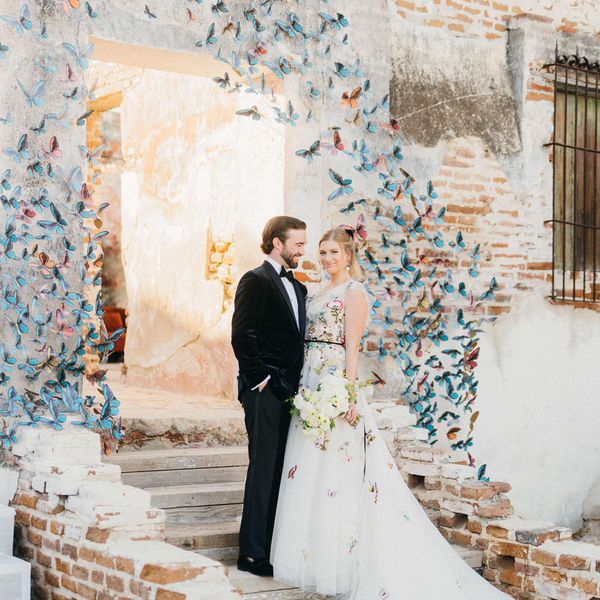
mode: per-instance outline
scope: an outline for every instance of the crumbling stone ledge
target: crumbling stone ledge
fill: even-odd
[[[450,543],[482,551],[483,576],[517,600],[600,600],[600,546],[573,540],[571,530],[548,522],[524,520],[513,516],[513,508],[507,494],[511,488],[508,483],[477,481],[475,468],[447,461],[444,451],[427,443],[423,432],[414,427],[415,421],[406,407],[398,407],[391,403],[381,402],[373,405],[379,414],[378,423],[405,480],[444,536]]]
[[[59,432],[47,429],[20,429],[18,441],[14,448],[19,476],[17,491],[11,503],[15,510],[15,554],[32,563],[32,593],[34,598],[42,600],[119,600],[132,599],[155,600],[238,600],[242,596],[228,581],[226,569],[219,563],[200,555],[177,548],[162,541],[165,521],[164,511],[151,507],[149,493],[121,483],[119,466],[101,463],[100,440],[96,434],[69,425],[66,431]]]

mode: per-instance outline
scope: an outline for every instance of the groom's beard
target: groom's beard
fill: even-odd
[[[293,269],[297,268],[299,260],[300,257],[296,255],[293,255],[284,251],[283,250],[280,254],[281,257],[288,266],[289,268]]]

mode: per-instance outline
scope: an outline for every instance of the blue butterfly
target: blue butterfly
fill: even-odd
[[[214,82],[218,84],[221,89],[224,89],[231,86],[230,80],[229,73],[226,71],[223,76],[224,77],[213,77],[212,79]]]
[[[211,11],[214,15],[218,17],[222,14],[225,14],[229,12],[229,11],[225,4],[224,0],[218,0],[216,3],[211,5]]]
[[[88,57],[89,57],[93,49],[93,43],[88,43],[81,51],[72,44],[64,42],[62,46],[76,61],[79,66],[83,69],[87,69],[89,65]]]
[[[97,13],[90,4],[90,3],[86,1],[85,4],[86,11],[89,17],[91,18],[95,18],[97,17]]]
[[[491,277],[490,283],[488,289],[481,294],[480,299],[481,300],[490,300],[494,298],[494,291],[498,289],[500,287],[499,286],[496,281],[495,277]]]
[[[40,107],[44,104],[43,98],[46,89],[46,85],[44,80],[40,80],[37,84],[35,84],[30,93],[21,82],[17,78],[17,82],[21,90],[25,96],[30,107],[36,106]]]
[[[328,25],[336,30],[340,30],[344,27],[348,27],[349,23],[347,19],[343,14],[339,13],[334,17],[324,12],[320,12],[319,15],[323,20],[323,23]]]
[[[321,143],[320,140],[316,140],[308,149],[302,149],[295,152],[296,155],[306,159],[310,163],[312,163],[315,156],[321,156],[320,151],[320,147]]]
[[[34,64],[39,68],[45,73],[48,74],[55,73],[57,69],[55,64],[52,61],[51,57],[45,52],[42,60],[34,59]]]
[[[215,44],[217,42],[217,38],[215,35],[215,26],[214,22],[209,26],[205,40],[206,41],[199,41],[195,43],[195,47],[201,47],[205,46],[208,48]]]
[[[279,79],[283,79],[283,77],[291,72],[291,63],[283,56],[279,58],[277,65],[267,61],[263,61],[263,64],[271,70]]]
[[[45,229],[50,230],[56,231],[58,233],[64,233],[64,228],[67,227],[67,223],[62,216],[60,212],[56,207],[53,202],[50,202],[50,210],[54,220],[42,220],[38,221],[38,225]]]
[[[18,20],[13,17],[4,15],[0,15],[0,20],[2,20],[14,29],[18,34],[22,35],[26,29],[31,31],[32,27],[30,10],[27,4],[23,4],[20,10],[20,14]]]
[[[464,249],[466,246],[464,240],[463,235],[461,231],[459,231],[456,235],[455,241],[450,241],[449,244],[450,247]]]
[[[10,180],[12,173],[11,169],[8,169],[4,171],[0,180],[0,187],[7,191],[11,189],[11,185]]]
[[[292,101],[288,101],[287,112],[281,110],[277,107],[273,107],[277,114],[276,121],[283,124],[288,124],[292,126],[296,126],[296,122],[299,118],[299,114],[295,112],[294,108],[291,102]]]
[[[3,152],[10,157],[16,162],[19,163],[23,160],[29,159],[30,155],[28,149],[28,141],[27,134],[22,134],[19,139],[16,148],[6,147],[4,148]]]
[[[259,120],[265,117],[258,111],[258,109],[255,105],[248,109],[243,109],[236,111],[236,114],[243,116],[248,116],[255,120]]]
[[[334,62],[335,72],[336,75],[341,78],[345,78],[349,77],[350,73],[350,71],[345,67],[343,63],[338,62]]]
[[[334,171],[330,168],[329,173],[330,177],[339,187],[329,194],[327,200],[331,201],[343,195],[352,193],[353,189],[351,186],[353,180],[344,178],[339,174]]]

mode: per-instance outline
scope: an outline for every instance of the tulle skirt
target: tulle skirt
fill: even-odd
[[[364,415],[356,429],[340,418],[333,430],[326,451],[316,447],[312,439],[306,436],[294,416],[290,426],[272,544],[271,557],[275,578],[324,595],[339,595],[348,600],[506,600],[510,597],[496,589],[465,563],[434,526],[403,480],[387,447],[379,432],[364,396],[359,394],[358,405]],[[308,373],[312,369],[309,358]]]

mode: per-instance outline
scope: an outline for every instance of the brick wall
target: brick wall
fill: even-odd
[[[13,451],[18,458],[19,477],[18,490],[10,504],[16,509],[14,554],[32,564],[32,598],[44,600],[190,600],[239,599],[239,594],[230,586],[225,568],[220,564],[192,552],[184,551],[161,541],[164,528],[164,511],[150,507],[150,495],[145,491],[121,484],[119,466],[100,463],[100,437],[85,430],[71,428],[61,432],[31,429],[21,432]]]
[[[514,598],[520,600],[597,600],[600,593],[600,546],[574,540],[570,529],[558,526],[550,522],[526,520],[513,516],[513,508],[507,495],[512,488],[507,482],[477,481],[474,467],[448,461],[440,448],[419,440],[420,430],[413,428],[414,417],[405,413],[391,418],[384,416],[401,411],[401,407],[389,407],[383,404],[374,406],[378,412],[378,427],[392,450],[401,473],[414,494],[446,539],[453,544],[483,552],[482,571],[484,577]]]
[[[492,0],[441,0],[414,2],[407,0],[396,0],[399,16],[412,26],[446,28],[443,51],[452,51],[454,38],[473,37],[502,37],[497,41],[489,41],[490,52],[498,53],[498,46],[507,45],[507,53],[514,52],[505,64],[511,78],[513,99],[516,104],[520,150],[497,156],[478,136],[455,136],[450,129],[436,148],[444,153],[441,166],[429,174],[439,196],[438,206],[447,206],[446,222],[463,232],[468,248],[481,241],[480,287],[494,275],[501,287],[492,302],[485,306],[485,313],[496,316],[510,311],[522,295],[533,293],[546,297],[552,293],[552,224],[547,222],[552,218],[552,151],[543,145],[550,143],[553,137],[553,74],[545,65],[553,56],[555,43],[559,41],[562,51],[574,51],[583,38],[591,46],[600,26],[600,12],[591,10],[591,2],[539,2],[532,0],[520,2],[496,2]],[[513,30],[522,29],[523,37],[538,36],[539,42],[530,43],[519,57],[507,31],[507,25]],[[428,130],[428,110],[419,108],[421,129]],[[427,63],[414,67],[414,78],[426,77]],[[487,115],[481,112],[472,117],[485,121]],[[413,146],[406,154],[420,152],[420,146]],[[465,276],[469,261],[461,263]],[[403,81],[402,85],[409,86],[418,81]],[[515,35],[514,46],[519,45],[519,35]],[[498,92],[498,102],[507,99]],[[398,27],[395,35],[401,35],[402,27]],[[440,52],[433,44],[431,53]],[[579,303],[594,309],[592,303]],[[453,89],[450,77],[446,83]]]
[[[400,16],[413,22],[434,28],[443,29],[459,35],[466,35],[494,40],[503,39],[509,21],[513,16],[530,13],[549,18],[559,31],[564,31],[570,33],[597,28],[598,24],[597,9],[593,0],[557,0],[551,1],[531,0],[396,0],[397,11]]]

